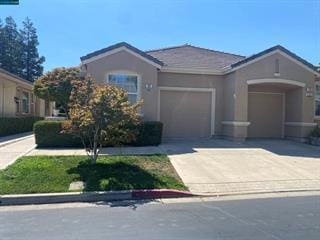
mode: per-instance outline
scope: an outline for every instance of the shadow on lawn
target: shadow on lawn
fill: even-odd
[[[102,191],[121,190],[142,189],[146,189],[161,188],[165,187],[165,182],[164,182],[156,176],[151,174],[145,170],[136,165],[122,162],[108,163],[102,163],[90,164],[90,162],[81,162],[77,167],[69,169],[68,172],[70,174],[79,174],[82,181],[86,182],[84,191]]]

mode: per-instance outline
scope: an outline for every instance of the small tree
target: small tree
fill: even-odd
[[[34,93],[39,97],[46,100],[56,102],[56,104],[61,106],[65,111],[68,115],[68,107],[70,96],[73,86],[72,82],[78,80],[80,77],[80,69],[75,67],[69,68],[57,68],[53,70],[48,72],[36,80],[34,86]]]
[[[132,104],[129,103],[127,93],[123,90],[117,87],[109,85],[99,85],[94,83],[93,79],[89,75],[82,80],[75,81],[73,90],[71,90],[69,120],[64,123],[64,131],[74,134],[81,138],[83,144],[90,159],[93,164],[96,162],[101,146],[105,141],[114,145],[118,145],[130,142],[135,139],[136,133],[133,126],[137,125],[140,120],[138,113],[138,109],[142,103]]]

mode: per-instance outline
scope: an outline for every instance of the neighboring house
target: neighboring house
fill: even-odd
[[[303,140],[316,125],[315,121],[320,118],[320,85],[316,85],[320,75],[314,66],[281,46],[276,46],[249,57],[192,46],[187,44],[180,46],[148,51],[142,51],[124,42],[91,53],[81,58],[81,70],[92,75],[97,82],[113,84],[122,87],[128,91],[130,101],[134,102],[140,99],[145,100],[141,112],[145,120],[158,120],[164,123],[164,137],[199,137],[222,136],[229,138],[241,140],[248,138],[289,138]]]
[[[51,116],[52,112],[52,104],[36,97],[32,92],[33,84],[32,82],[23,79],[0,68],[0,117],[12,117],[35,116],[40,116],[42,117],[47,116]]]

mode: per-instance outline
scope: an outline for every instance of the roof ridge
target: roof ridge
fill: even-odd
[[[187,44],[185,44],[174,46],[167,47],[154,49],[147,50],[145,51],[146,53],[158,51],[167,50],[178,48],[184,47],[187,46],[192,46],[190,45],[186,43]]]
[[[212,49],[196,46],[186,43],[186,44],[174,46],[162,48],[149,50],[145,51],[146,53],[160,51],[173,49],[185,47],[187,46],[199,49],[201,49],[214,52],[225,54],[241,57],[245,58],[247,57],[242,55],[230,53],[228,52],[220,51]]]
[[[238,54],[231,53],[223,51],[216,50],[202,47],[196,46],[190,44],[186,44],[191,47],[205,50],[215,52],[226,54],[240,57],[246,58],[246,56]]]

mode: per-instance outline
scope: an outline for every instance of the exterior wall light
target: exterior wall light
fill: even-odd
[[[153,86],[152,84],[146,84],[145,87],[147,91],[152,91],[150,90],[154,87]]]

